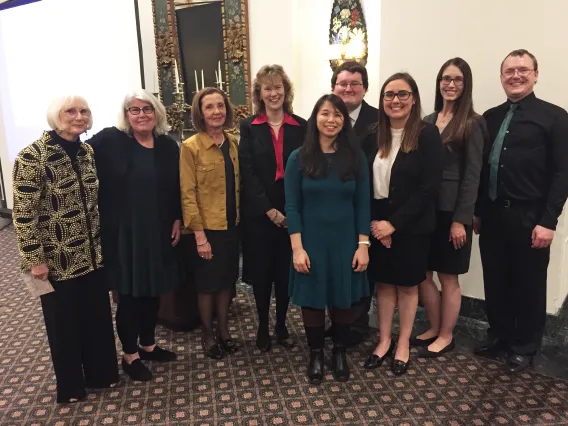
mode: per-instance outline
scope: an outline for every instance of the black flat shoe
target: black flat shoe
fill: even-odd
[[[421,348],[418,352],[418,357],[421,358],[434,358],[438,357],[455,349],[455,344],[453,340],[449,343],[449,344],[437,352],[431,351],[427,347]]]
[[[139,348],[138,353],[139,353],[140,359],[149,361],[168,362],[175,361],[177,357],[175,353],[171,351],[166,350],[156,345],[152,351],[146,351],[142,348]]]
[[[153,376],[149,369],[142,363],[141,359],[135,359],[132,363],[128,364],[123,358],[122,363],[122,368],[125,373],[134,381],[148,381],[152,380]]]
[[[391,357],[394,351],[395,345],[394,340],[391,339],[391,343],[386,353],[381,357],[373,353],[367,359],[364,364],[364,368],[369,370],[378,368],[382,365],[386,357]]]
[[[419,339],[419,338],[415,336],[410,338],[410,346],[413,347],[427,347],[431,344],[436,340],[438,336],[433,337],[428,339]]]
[[[307,372],[309,383],[315,385],[320,384],[323,379],[324,375],[324,353],[323,349],[314,349],[310,351],[310,359],[308,367]]]
[[[292,339],[288,337],[289,338],[283,338],[277,337],[277,343],[285,348],[289,349],[295,347],[295,341]]]
[[[393,364],[392,362],[391,371],[396,375],[394,376],[399,376],[405,374],[407,371],[408,367],[410,363],[410,359],[406,362],[404,362],[400,360],[393,359]]]
[[[528,355],[514,354],[508,358],[506,366],[506,371],[511,374],[516,374],[526,370],[533,366],[533,355]]]
[[[271,349],[271,339],[269,334],[257,334],[256,343],[257,348],[262,352],[269,352]]]
[[[220,344],[223,350],[228,354],[234,353],[238,351],[239,347],[239,345],[237,341],[231,338],[225,339],[219,338]]]
[[[341,382],[347,382],[350,377],[350,372],[349,367],[347,362],[346,351],[346,346],[338,345],[334,346],[332,354],[332,374],[335,380]]]
[[[221,344],[217,343],[216,343],[208,348],[206,346],[206,342],[202,340],[202,347],[204,352],[207,357],[217,360],[224,358],[226,354]]]

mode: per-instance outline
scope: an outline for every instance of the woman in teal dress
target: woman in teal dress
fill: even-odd
[[[310,359],[307,374],[311,384],[321,383],[324,373],[324,358],[325,308],[329,308],[333,325],[332,374],[337,381],[347,381],[350,375],[346,357],[346,341],[353,318],[352,305],[369,294],[366,272],[369,259],[368,255],[370,224],[369,182],[365,156],[358,148],[347,109],[344,103],[338,96],[331,94],[320,98],[316,104],[309,120],[306,138],[301,148],[290,154],[285,173],[286,216],[293,252],[293,267],[291,271],[289,289],[292,303],[302,307],[303,320],[310,351]]]

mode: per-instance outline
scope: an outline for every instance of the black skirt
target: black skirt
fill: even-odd
[[[466,244],[461,248],[456,250],[453,245],[449,240],[450,228],[453,221],[453,212],[436,211],[437,220],[436,229],[431,238],[431,245],[428,263],[428,270],[446,274],[458,275],[467,273],[469,269],[472,244],[472,227],[467,225],[465,227],[467,239]]]
[[[410,287],[418,285],[426,278],[430,240],[430,235],[415,235],[396,232],[392,233],[392,241],[391,248],[384,247],[382,243],[371,235],[370,260],[368,271],[369,278],[376,283],[383,283],[397,286]],[[379,215],[372,220],[387,220],[388,199],[372,200],[374,204],[373,209]]]
[[[197,246],[194,237],[191,246],[191,257],[194,280],[194,284],[196,292],[216,292],[228,289],[234,288],[239,275],[239,233],[238,228],[234,227],[225,230],[205,230],[206,237],[211,247],[213,256],[211,260],[206,260],[200,257],[197,250]]]

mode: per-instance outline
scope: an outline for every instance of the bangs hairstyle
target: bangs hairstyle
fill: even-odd
[[[400,149],[406,153],[417,149],[418,145],[418,137],[423,127],[423,123],[421,117],[421,104],[419,92],[416,82],[409,73],[396,73],[387,79],[383,85],[380,92],[378,131],[378,145],[380,158],[387,158],[392,148],[392,139],[390,119],[386,113],[384,107],[384,94],[386,86],[392,81],[401,80],[405,81],[409,86],[412,93],[411,98],[414,102],[411,108],[410,115],[404,127],[403,135]]]
[[[343,117],[343,127],[337,136],[334,142],[334,146],[336,150],[334,161],[336,165],[341,179],[345,181],[361,177],[360,153],[347,108],[345,104],[341,98],[334,94],[329,94],[321,97],[317,102],[308,121],[307,130],[303,144],[298,154],[299,162],[300,166],[305,173],[312,178],[322,178],[328,175],[328,162],[321,148],[319,131],[317,127],[317,116],[320,110],[326,102],[329,102],[335,110],[339,111]]]
[[[275,65],[266,65],[260,68],[253,82],[252,97],[253,107],[256,114],[261,114],[266,112],[266,108],[261,96],[262,84],[274,84],[274,80],[281,79],[285,91],[283,109],[285,113],[292,114],[293,110],[292,103],[293,103],[294,93],[291,81],[281,65]]]
[[[458,99],[454,102],[453,109],[453,118],[447,126],[447,135],[442,142],[446,143],[459,144],[463,142],[471,130],[472,119],[478,117],[473,108],[472,94],[473,82],[471,69],[467,62],[461,58],[457,57],[451,59],[444,63],[440,69],[436,79],[435,102],[434,110],[438,113],[442,110],[444,101],[441,92],[441,81],[446,68],[453,65],[460,69],[463,75],[463,86],[462,93]]]
[[[88,104],[85,98],[81,96],[75,95],[69,95],[67,96],[63,96],[52,100],[48,107],[46,116],[49,127],[53,130],[57,132],[62,130],[62,126],[60,118],[60,114],[66,110],[73,102],[77,100],[82,102],[90,109]],[[93,117],[92,112],[88,120],[87,130],[91,129],[93,124]]]
[[[153,131],[154,135],[159,136],[166,134],[171,128],[167,122],[167,117],[166,110],[162,103],[151,93],[148,90],[140,89],[126,95],[122,103],[118,121],[117,128],[129,134],[132,134],[132,128],[129,122],[127,114],[133,100],[136,99],[147,103],[154,108],[155,119],[156,123]]]
[[[213,94],[220,94],[223,98],[226,110],[226,118],[222,128],[227,129],[234,127],[234,115],[233,108],[226,93],[217,88],[212,87],[208,87],[201,90],[194,95],[191,112],[191,116],[193,127],[199,132],[206,132],[206,125],[202,111],[202,101],[203,97]]]

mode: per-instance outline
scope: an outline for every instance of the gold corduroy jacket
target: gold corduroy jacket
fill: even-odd
[[[74,169],[70,158],[63,149],[48,132],[44,132],[41,138],[31,144],[21,151],[16,159],[13,171],[13,218],[20,254],[22,271],[27,272],[33,266],[45,263],[49,269],[49,280],[65,280],[79,277],[103,265],[99,233],[98,190],[98,182],[93,151],[90,145],[82,143],[77,154],[77,173]]]
[[[215,143],[206,133],[198,133],[185,141],[181,146],[180,159],[180,179],[183,219],[186,232],[191,233],[197,230],[226,230],[228,226],[226,216],[225,171],[223,155],[220,148]],[[237,214],[237,224],[240,217],[240,185],[239,172],[238,145],[235,137],[225,133],[226,140],[230,145],[230,156],[234,165]]]

